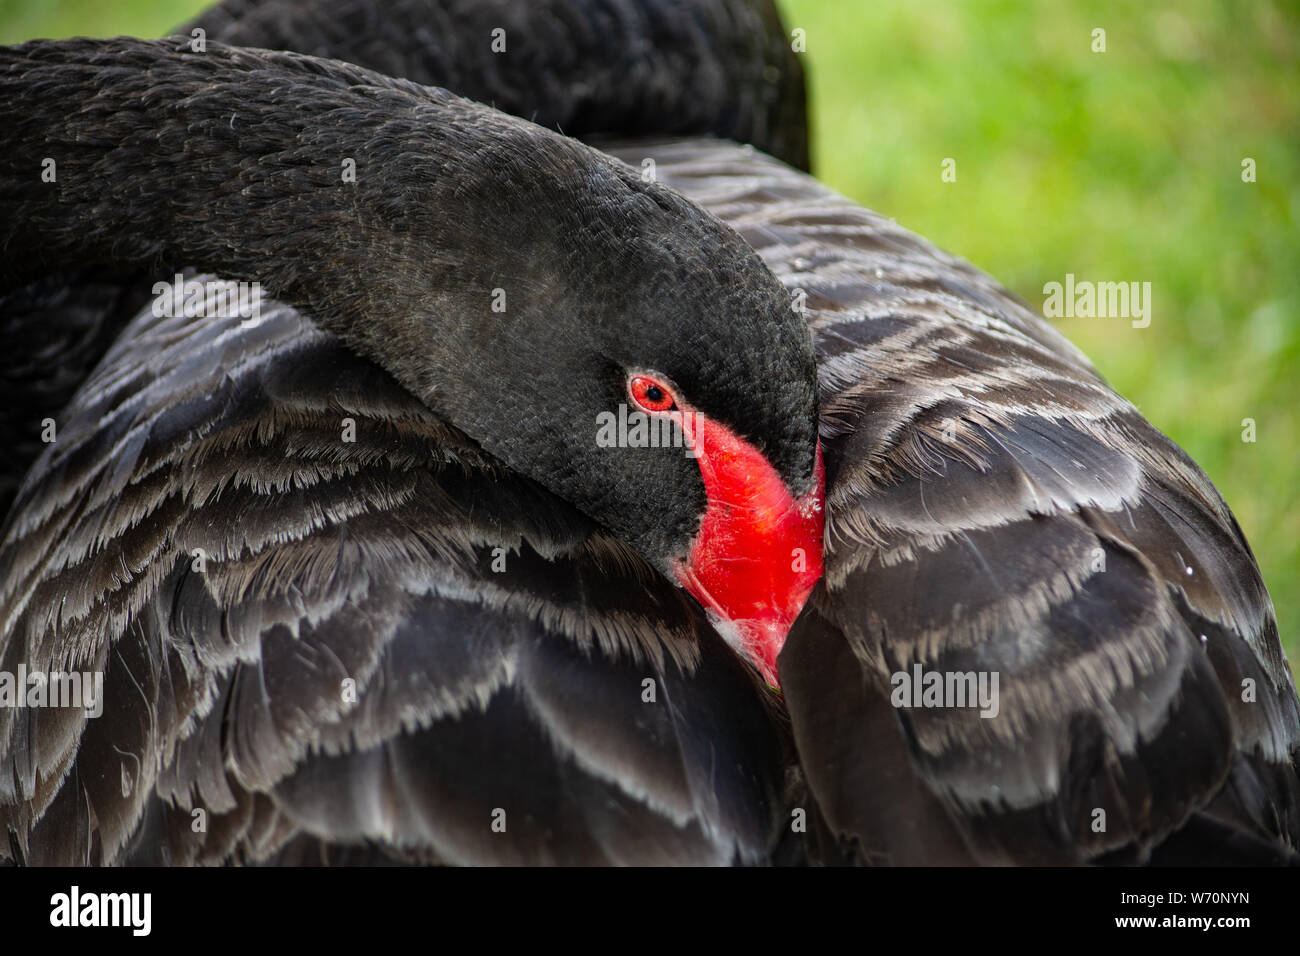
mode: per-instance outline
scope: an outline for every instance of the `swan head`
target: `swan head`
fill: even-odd
[[[566,141],[555,150],[583,150],[581,165],[534,158],[529,166],[490,178],[510,182],[511,195],[472,205],[480,219],[474,235],[496,235],[497,246],[480,248],[445,286],[457,290],[452,309],[475,314],[444,325],[443,354],[457,359],[440,370],[436,381],[458,380],[426,400],[513,468],[526,473],[598,521],[695,597],[727,640],[773,685],[780,686],[775,664],[782,642],[822,571],[823,470],[817,434],[816,371],[810,334],[789,293],[738,234],[674,192],[641,180],[634,170]],[[497,263],[503,272],[477,278],[474,302],[467,301],[466,276],[487,272],[484,263]],[[501,288],[505,306],[496,314],[484,314],[491,287]],[[509,231],[494,217],[517,213]],[[525,199],[516,193],[536,181]]]

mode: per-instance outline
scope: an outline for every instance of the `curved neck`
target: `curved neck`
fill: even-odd
[[[81,40],[35,42],[0,50],[0,126],[7,134],[0,162],[0,289],[73,264],[191,266],[237,280],[259,280],[265,292],[299,307],[428,401],[439,384],[428,353],[431,339],[453,360],[471,322],[493,314],[494,295],[510,274],[510,308],[542,314],[564,310],[586,276],[618,268],[609,223],[634,233],[663,209],[666,191],[640,183],[631,171],[586,147],[468,101],[342,63],[209,44],[202,54],[177,41]]]
[[[809,335],[782,286],[739,235],[681,197],[589,147],[467,100],[340,62],[209,44],[205,53],[190,52],[179,40],[42,40],[0,50],[0,124],[8,140],[0,161],[0,291],[72,265],[198,269],[231,280],[259,281],[262,293],[296,306],[509,466],[534,477],[653,556],[679,551],[699,513],[682,495],[667,520],[658,489],[699,486],[699,468],[684,458],[661,474],[644,473],[595,450],[596,413],[619,400],[627,367],[658,368],[765,451],[791,488],[807,484],[815,433],[814,374]],[[751,401],[760,381],[769,401]]]
[[[712,135],[749,143],[799,168],[808,170],[805,87],[801,63],[772,0],[687,0],[643,2],[624,0],[392,0],[318,0],[309,4],[280,0],[225,0],[179,31],[188,35],[195,26],[205,28],[208,37],[233,45],[294,50],[343,60],[423,84],[437,86],[578,138]]]

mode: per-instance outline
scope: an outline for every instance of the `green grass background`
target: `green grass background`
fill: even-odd
[[[1071,272],[1079,279],[1152,282],[1153,319],[1145,330],[1120,319],[1061,319],[1060,325],[1114,385],[1201,464],[1233,508],[1263,567],[1293,668],[1300,657],[1300,522],[1296,477],[1300,440],[1300,4],[1195,0],[1147,3],[1073,0],[1038,5],[990,0],[780,0],[788,27],[804,30],[813,114],[816,172],[826,183],[983,267],[1032,304],[1042,305],[1042,286]],[[208,5],[201,0],[0,0],[0,43],[42,36],[160,34]],[[941,182],[941,162],[956,159],[957,182]],[[1240,179],[1244,157],[1256,160],[1256,183]],[[1242,442],[1243,418],[1255,420],[1257,441]],[[1106,30],[1106,53],[1092,52],[1095,28]]]

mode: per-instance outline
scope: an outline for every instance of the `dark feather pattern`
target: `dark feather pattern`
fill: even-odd
[[[371,0],[228,0],[176,32],[189,38],[201,26],[205,39],[240,46],[296,51],[347,61],[387,75],[439,87],[579,138],[637,134],[712,134],[750,142],[804,169],[808,166],[804,81],[800,59],[790,48],[772,0],[691,0],[687,6],[630,0],[394,0],[379,7]],[[171,271],[147,269],[128,276],[117,270],[71,269],[0,294],[0,436],[11,451],[0,464],[0,517],[7,514],[19,482],[40,450],[46,420],[56,418],[127,320],[146,303],[154,279],[171,280]],[[251,130],[237,129],[238,110],[230,118],[230,132],[248,140]],[[152,99],[167,98],[167,89],[155,78]],[[128,144],[143,137],[123,129],[115,134]],[[165,155],[178,147],[175,138],[161,147]],[[285,219],[287,212],[274,214],[262,202],[261,213]],[[493,47],[499,29],[506,51]],[[225,190],[226,201],[241,193]],[[250,102],[245,119],[257,112]]]
[[[828,469],[826,578],[787,643],[780,665],[801,760],[831,825],[867,859],[933,862],[960,856],[954,841],[930,853],[920,836],[903,840],[878,807],[916,806],[916,779],[922,780],[956,823],[970,858],[982,862],[1071,863],[1122,854],[1139,861],[1191,816],[1225,819],[1267,844],[1300,848],[1300,710],[1268,597],[1251,553],[1228,509],[1201,470],[1107,386],[1074,347],[989,278],[886,220],[743,146],[694,143],[653,147],[662,179],[738,229],[789,287],[805,291],[819,360],[823,441]],[[992,720],[958,708],[881,710],[893,674],[920,663],[927,672],[998,671],[1002,711]],[[906,756],[880,737],[880,726],[894,726],[906,743]],[[631,163],[653,148],[639,145],[615,152]],[[886,794],[868,792],[883,772],[891,782]],[[922,800],[912,825],[934,815]],[[1105,831],[1092,829],[1097,809],[1105,811]]]
[[[61,416],[59,437],[28,475],[0,542],[0,668],[65,666],[105,671],[105,715],[92,721],[70,709],[0,709],[0,812],[13,855],[29,863],[174,862],[747,863],[814,859],[893,863],[1286,862],[1300,845],[1300,708],[1254,559],[1228,509],[1199,468],[1106,385],[1075,347],[987,276],[750,147],[698,138],[611,146],[633,168],[652,157],[660,179],[735,228],[790,290],[804,291],[817,355],[827,483],[827,575],[785,646],[779,699],[730,653],[697,606],[631,549],[561,498],[507,467],[294,308],[265,303],[260,321],[135,318]],[[918,664],[930,671],[994,671],[1001,676],[1000,714],[890,706],[890,675]],[[811,814],[806,844],[788,825],[796,807]],[[233,23],[259,5],[225,5]]]
[[[400,859],[480,863],[755,862],[765,858],[777,837],[787,751],[756,679],[719,642],[693,603],[631,552],[547,492],[498,465],[370,365],[281,305],[256,322],[140,318],[129,327],[79,396],[54,452],[39,465],[41,482],[28,485],[0,557],[3,570],[7,669],[22,661],[105,671],[105,715],[75,720],[66,709],[3,710],[3,817],[30,863],[187,862],[266,859],[301,833],[328,842],[381,844]],[[207,835],[190,832],[194,807],[211,816]],[[337,438],[346,417],[356,421],[356,443]],[[506,833],[490,829],[496,809],[505,810]],[[207,557],[203,572],[193,570],[196,548]]]

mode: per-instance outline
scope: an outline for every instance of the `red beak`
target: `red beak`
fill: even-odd
[[[707,509],[688,559],[675,567],[678,580],[706,608],[726,640],[754,664],[767,682],[779,689],[776,661],[787,635],[823,570],[824,472],[820,442],[816,452],[814,488],[796,500],[770,462],[758,449],[720,424],[697,413],[688,413],[681,424],[698,457],[707,496]]]

